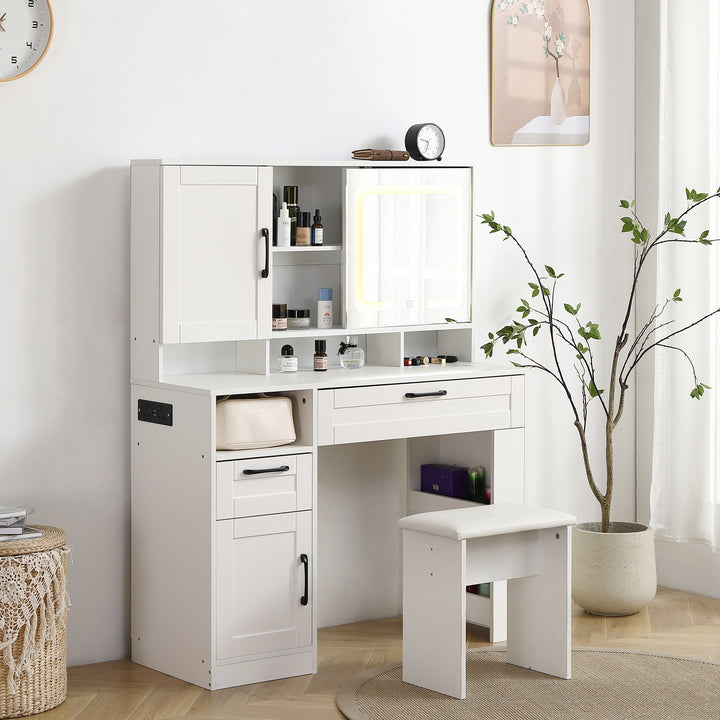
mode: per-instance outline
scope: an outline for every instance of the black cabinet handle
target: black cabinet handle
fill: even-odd
[[[252,475],[266,473],[276,473],[288,471],[291,467],[285,465],[274,468],[256,469],[244,469],[243,472],[244,475]]]
[[[261,278],[269,278],[269,259],[270,253],[269,236],[269,232],[268,228],[262,228],[261,231],[265,241],[265,266],[261,273]]]
[[[405,393],[405,398],[415,398],[437,396],[443,396],[447,395],[447,390],[438,390],[440,391],[433,392],[419,393],[415,393],[411,392]]]
[[[304,587],[305,585],[304,593],[300,600],[301,605],[306,606],[308,603],[308,598],[309,582],[308,573],[309,559],[307,554],[304,553],[300,555],[300,560],[304,566]]]

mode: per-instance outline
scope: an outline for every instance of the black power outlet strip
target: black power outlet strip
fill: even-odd
[[[138,420],[141,421],[159,424],[169,426],[173,426],[173,408],[172,404],[165,403],[141,399],[138,399]]]

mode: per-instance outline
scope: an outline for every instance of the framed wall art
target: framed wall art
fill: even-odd
[[[492,10],[492,78],[491,141],[495,146],[536,145],[581,145],[589,143],[590,105],[590,22],[588,0],[494,0]]]

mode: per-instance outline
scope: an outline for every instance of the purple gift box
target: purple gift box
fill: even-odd
[[[453,465],[437,464],[422,464],[421,469],[421,491],[459,498],[467,498],[467,468]]]

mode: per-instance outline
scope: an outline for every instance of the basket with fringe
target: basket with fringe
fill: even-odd
[[[43,537],[0,543],[0,719],[36,714],[55,707],[65,700],[67,688],[66,652],[67,608],[66,576],[67,558],[66,534],[62,530],[46,526],[34,526],[43,530]]]

